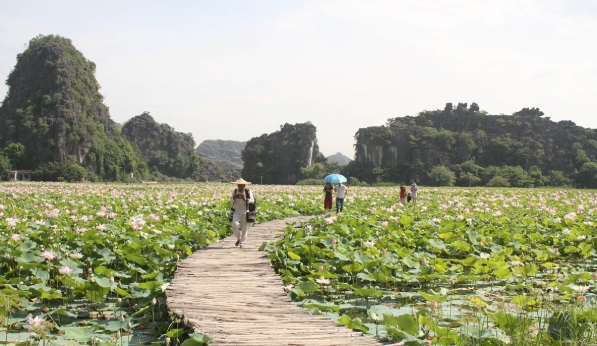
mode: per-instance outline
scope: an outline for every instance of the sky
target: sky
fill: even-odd
[[[388,119],[444,108],[446,103],[476,103],[489,114],[511,114],[526,107],[538,107],[554,121],[570,120],[581,126],[597,129],[597,1],[591,0],[277,0],[178,0],[162,1],[0,0],[0,77],[4,82],[16,64],[16,56],[27,48],[28,42],[37,35],[59,35],[70,39],[86,58],[96,64],[96,77],[113,120],[121,124],[135,116],[148,111],[157,122],[170,124],[176,131],[192,134],[197,145],[207,139],[246,141],[263,134],[278,131],[282,125],[310,122],[316,126],[320,150],[326,157],[338,152],[354,158],[354,136],[360,128],[385,125]],[[0,82],[0,101],[9,88]]]

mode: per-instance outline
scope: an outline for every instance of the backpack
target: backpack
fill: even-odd
[[[256,211],[256,202],[257,202],[255,197],[253,194],[253,203],[248,203],[247,211],[254,212]],[[245,189],[245,195],[247,199],[247,201],[250,197],[249,189]],[[235,194],[237,191],[237,189],[235,189]]]

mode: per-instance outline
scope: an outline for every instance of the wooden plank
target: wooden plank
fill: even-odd
[[[289,224],[298,223],[309,220],[309,216],[301,216],[282,220],[278,220],[256,225],[249,228],[248,243],[242,249],[234,245],[236,239],[231,236],[198,251],[178,264],[173,280],[166,290],[167,305],[169,310],[184,318],[195,331],[212,335],[211,345],[297,345],[321,346],[338,345],[382,345],[374,337],[355,332],[337,324],[325,316],[312,315],[304,309],[292,302],[283,290],[283,283],[280,278],[274,271],[268,258],[258,249],[264,241],[274,241],[280,237],[283,229]]]

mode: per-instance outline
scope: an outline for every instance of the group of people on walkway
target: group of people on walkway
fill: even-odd
[[[348,189],[344,184],[338,183],[335,187],[329,182],[327,182],[323,189],[325,195],[324,200],[324,208],[327,212],[331,212],[332,208],[333,193],[336,192],[336,213],[337,213],[343,210],[344,200],[346,197]]]
[[[235,246],[243,247],[247,238],[248,228],[247,213],[249,210],[249,204],[255,203],[254,193],[245,187],[251,182],[246,181],[242,178],[241,178],[232,183],[238,186],[231,192],[230,202],[232,205],[232,214],[231,218],[232,226],[232,231],[237,240]],[[324,208],[327,213],[332,211],[333,194],[336,194],[335,203],[336,201],[336,214],[343,210],[344,202],[348,192],[348,188],[343,183],[339,183],[334,186],[328,181],[323,189],[324,195]],[[416,203],[418,186],[417,185],[414,181],[408,193],[405,184],[401,182],[400,189],[400,203],[404,204],[408,202]]]

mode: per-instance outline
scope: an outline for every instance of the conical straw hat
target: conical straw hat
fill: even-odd
[[[246,181],[242,178],[239,178],[239,179],[233,182],[233,184],[237,184],[237,185],[241,184],[245,185],[250,184],[252,183]]]

